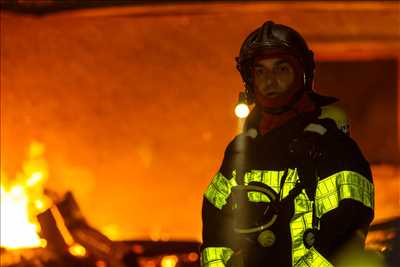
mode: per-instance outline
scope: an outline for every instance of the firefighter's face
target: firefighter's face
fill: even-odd
[[[264,58],[256,61],[253,68],[253,78],[254,86],[258,93],[265,97],[270,98],[274,98],[280,96],[291,89],[294,82],[295,76],[294,69],[291,64],[287,61],[281,58]]]

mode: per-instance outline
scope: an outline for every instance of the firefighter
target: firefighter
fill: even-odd
[[[346,259],[361,255],[368,227],[373,218],[374,190],[369,164],[363,156],[355,141],[351,139],[345,113],[338,107],[336,98],[319,95],[313,91],[313,84],[315,64],[313,54],[300,34],[288,26],[267,21],[248,36],[242,45],[236,61],[245,86],[245,94],[248,104],[254,103],[254,107],[246,120],[243,131],[227,146],[221,166],[204,193],[202,214],[203,224],[203,243],[201,249],[201,263],[203,267],[236,266],[256,267],[263,266],[338,266]]]

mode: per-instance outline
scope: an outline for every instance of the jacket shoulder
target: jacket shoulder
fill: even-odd
[[[322,149],[322,153],[321,160],[318,161],[319,170],[321,177],[327,177],[335,173],[343,171],[350,171],[359,173],[372,182],[372,176],[369,163],[366,159],[357,143],[348,135],[339,130],[334,133],[328,132],[323,139],[321,147]]]
[[[242,166],[246,165],[245,162],[248,162],[248,156],[253,149],[254,142],[253,141],[257,135],[257,131],[253,129],[249,130],[236,136],[227,146],[225,150],[224,157],[219,171],[226,177],[231,177],[233,170],[237,169],[237,166]]]
[[[325,120],[331,120],[335,123],[336,127],[344,133],[349,135],[349,124],[347,115],[345,111],[342,107],[337,104],[333,104],[329,105],[320,107],[321,111],[321,113],[318,119]]]
[[[228,156],[233,154],[242,153],[249,149],[249,148],[252,144],[255,137],[257,137],[258,133],[254,128],[252,128],[234,137],[227,146],[225,150],[225,156]]]

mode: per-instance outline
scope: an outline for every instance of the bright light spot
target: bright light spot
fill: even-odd
[[[197,261],[199,257],[197,253],[196,252],[192,252],[190,253],[189,253],[187,257],[189,261],[193,262]]]
[[[0,210],[1,214],[1,240],[0,244],[10,249],[16,249],[22,247],[39,247],[41,244],[40,239],[37,234],[38,227],[29,219],[28,204],[28,197],[25,193],[23,187],[19,186],[14,186],[8,193],[1,185],[1,206]]]
[[[10,179],[6,176],[4,170],[0,170],[1,176],[1,189],[0,212],[1,226],[0,245],[8,249],[12,249],[36,247],[45,247],[47,244],[46,240],[40,239],[37,233],[40,229],[36,216],[50,205],[50,201],[43,193],[43,186],[48,174],[46,161],[43,157],[44,149],[44,145],[34,141],[29,148],[27,158],[24,162],[22,167],[22,171],[18,172],[14,178]]]
[[[43,239],[40,239],[40,246],[41,248],[45,248],[47,245],[47,240]]]
[[[73,244],[75,245],[70,246],[68,250],[71,255],[78,257],[82,257],[86,256],[86,251],[85,247],[81,246],[83,245],[77,244]]]
[[[10,193],[10,197],[11,197],[16,200],[23,201],[27,201],[23,186],[17,185],[15,186],[13,186],[9,193]]]
[[[244,118],[248,116],[250,112],[249,108],[246,104],[242,103],[238,104],[235,108],[235,115],[239,118]]]
[[[172,255],[168,256],[164,256],[161,261],[161,267],[175,267],[178,261],[178,257],[175,255]]]
[[[36,200],[35,202],[35,206],[38,210],[42,210],[44,207],[44,202],[41,200]]]
[[[32,186],[36,184],[41,181],[44,177],[42,173],[40,172],[35,172],[35,174],[34,172],[28,180],[27,179],[27,184],[28,186]]]

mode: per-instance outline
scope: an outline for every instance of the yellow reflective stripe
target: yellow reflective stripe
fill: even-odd
[[[285,172],[284,170],[280,171],[258,170],[252,170],[246,173],[244,177],[244,184],[246,185],[252,182],[260,182],[265,184],[272,188],[277,194],[280,189],[280,183],[283,176]],[[296,181],[297,176],[296,169],[288,169],[288,175],[284,187],[282,191],[282,198],[288,195],[288,194],[294,187]],[[269,200],[266,196],[261,193],[257,192],[249,192],[248,195],[249,200],[253,202],[269,202]]]
[[[288,172],[287,177],[282,189],[282,193],[280,197],[282,199],[286,197],[295,186],[299,180],[297,169],[288,169]]]
[[[202,267],[224,267],[226,266],[223,262],[222,260],[218,260],[216,261],[210,262],[206,264],[201,264]]]
[[[252,171],[245,173],[244,180],[244,184],[246,185],[250,183],[251,182],[263,182],[263,178],[265,171],[256,170],[252,170]],[[249,191],[248,196],[249,201],[256,202],[269,202],[269,199],[265,196],[262,194],[258,192],[250,192]],[[274,189],[276,192],[275,188]]]
[[[275,190],[277,192],[279,191],[280,181],[284,173],[284,171],[278,171],[258,170],[250,170],[252,171],[246,173],[244,177],[244,181],[245,185],[249,184],[251,182],[260,182],[265,184],[269,186]]]
[[[297,214],[298,217],[299,216],[305,213],[313,211],[312,210],[312,201],[310,201],[304,189],[302,189],[302,192],[296,197],[294,202],[295,208],[295,218]]]
[[[290,227],[292,243],[292,264],[293,264],[306,254],[308,249],[304,246],[303,237],[305,230],[311,228],[312,226],[312,212],[310,208],[310,211],[306,213],[299,214],[295,214],[293,218],[290,223]]]
[[[230,180],[223,176],[219,171],[214,177],[204,194],[205,198],[216,207],[220,210],[227,202],[227,200],[231,192],[232,185],[233,186],[237,185],[236,182],[235,177]]]
[[[316,194],[316,215],[320,218],[326,213],[338,207],[341,200],[346,199],[352,199],[361,202],[366,206],[373,209],[374,205],[374,187],[372,183],[368,181],[365,177],[358,173],[350,171],[341,171],[329,177],[325,178],[318,183]]]
[[[233,251],[233,250],[227,247],[208,247],[204,249],[203,249],[201,253],[201,259],[200,257],[201,266],[204,267],[224,267],[234,252]]]
[[[236,185],[236,171],[234,170],[232,174],[233,178],[229,180],[219,172],[214,177],[207,189],[204,195],[214,206],[220,209],[227,203],[227,200],[231,192],[231,188]],[[285,172],[285,171],[252,170],[244,174],[244,184],[246,185],[252,182],[260,182],[270,186],[278,194],[280,187],[280,182]],[[288,174],[282,193],[282,198],[288,195],[292,188],[293,189],[298,178],[296,169],[289,169]],[[258,192],[249,192],[248,195],[249,200],[253,202],[269,202],[269,198]]]
[[[358,173],[349,171],[341,171],[329,177],[325,178],[318,183],[316,194],[316,214],[320,219],[325,213],[338,207],[340,201],[344,199],[353,199],[359,201],[368,207],[373,208],[373,203],[374,189],[372,183]],[[295,199],[295,212],[290,224],[292,243],[292,262],[295,263],[308,252],[303,243],[303,237],[305,230],[312,227],[312,203],[308,198],[304,190]]]
[[[298,267],[333,267],[333,265],[326,259],[313,247],[293,266]]]

